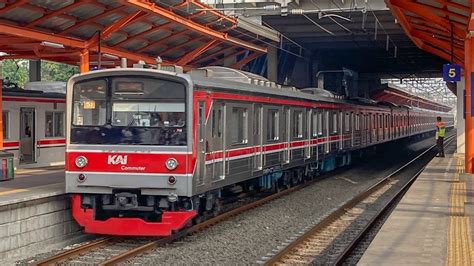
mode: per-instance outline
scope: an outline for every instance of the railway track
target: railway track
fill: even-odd
[[[408,179],[401,177],[404,171],[421,160],[432,157],[431,151],[436,147],[434,145],[372,186],[333,212],[319,223],[308,229],[298,237],[296,237],[284,247],[269,255],[264,263],[266,265],[310,264],[314,263],[321,264],[342,265],[377,222],[384,217],[409,188],[423,170],[425,164],[422,165],[420,170],[410,174]],[[454,136],[450,136],[446,141],[446,145],[453,141]],[[382,203],[376,201],[386,196]]]

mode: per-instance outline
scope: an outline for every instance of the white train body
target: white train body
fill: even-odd
[[[66,106],[64,93],[33,90],[4,89],[2,102],[3,106],[3,150],[10,152],[14,154],[14,165],[18,168],[30,168],[51,166],[58,165],[64,165],[65,143],[65,114]],[[46,84],[41,84],[43,90]]]

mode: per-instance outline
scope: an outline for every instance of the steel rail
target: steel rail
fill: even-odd
[[[339,255],[336,260],[336,265],[343,265],[344,261],[349,257],[352,252],[359,244],[362,240],[365,235],[374,227],[376,221],[378,221],[390,208],[390,207],[394,205],[399,198],[405,194],[420,174],[424,171],[425,167],[421,169],[411,177],[409,181],[404,184],[386,204],[381,208],[375,214],[364,227],[350,243],[346,247]],[[451,143],[454,140],[454,136],[447,140],[446,143],[447,144]]]
[[[66,251],[53,256],[42,260],[35,263],[33,265],[41,266],[50,265],[54,265],[60,262],[62,262],[77,255],[99,248],[112,242],[113,238],[103,238],[80,246]]]
[[[321,222],[317,224],[309,230],[281,250],[271,258],[265,262],[265,265],[275,265],[280,264],[283,260],[285,256],[295,249],[301,244],[307,240],[314,235],[322,231],[326,228],[331,224],[337,220],[343,215],[350,209],[351,209],[359,203],[370,196],[390,181],[392,177],[400,172],[406,168],[437,146],[433,145],[420,154],[379,181],[360,194],[356,196],[325,218]],[[446,142],[450,142],[454,139],[455,135],[451,135]]]

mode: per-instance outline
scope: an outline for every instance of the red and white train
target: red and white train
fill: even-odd
[[[4,88],[3,93],[3,126],[4,150],[14,153],[14,166],[20,168],[29,168],[59,165],[64,165],[65,141],[65,121],[66,99],[65,100],[66,84],[63,82],[32,82],[27,84],[26,90],[18,88],[14,89]]]
[[[451,114],[409,107],[341,99],[324,90],[316,89],[299,90],[279,86],[255,75],[221,67],[210,67],[185,74],[150,69],[128,68],[95,71],[72,77],[67,86],[66,192],[72,194],[72,210],[74,218],[88,233],[118,235],[149,236],[165,236],[194,222],[219,212],[223,200],[245,191],[271,189],[290,186],[323,171],[350,164],[352,156],[361,154],[359,150],[396,140],[434,131],[436,116],[442,116],[448,128],[453,126],[453,118]]]

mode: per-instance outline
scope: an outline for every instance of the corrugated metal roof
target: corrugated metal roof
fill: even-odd
[[[190,66],[200,66],[214,63],[218,64],[228,55],[247,53],[258,55],[266,52],[266,47],[276,38],[261,37],[256,30],[254,34],[250,27],[238,28],[236,20],[214,10],[195,0],[126,0],[122,1],[106,0],[91,0],[87,1],[75,0],[56,1],[50,0],[18,0],[0,4],[0,34],[14,41],[0,41],[0,50],[9,54],[6,58],[41,58],[75,64],[78,60],[78,53],[85,48],[90,50],[93,57],[98,49],[96,39],[100,31],[102,51],[121,57],[127,55],[132,62],[142,59],[148,62],[159,56],[168,63],[180,62]],[[43,40],[64,44],[64,48],[51,47],[40,45]],[[55,38],[42,39],[45,33]],[[183,58],[188,54],[193,54],[193,58]],[[119,64],[117,58],[111,66]],[[25,50],[25,45],[31,48]],[[208,48],[200,51],[202,47]]]

